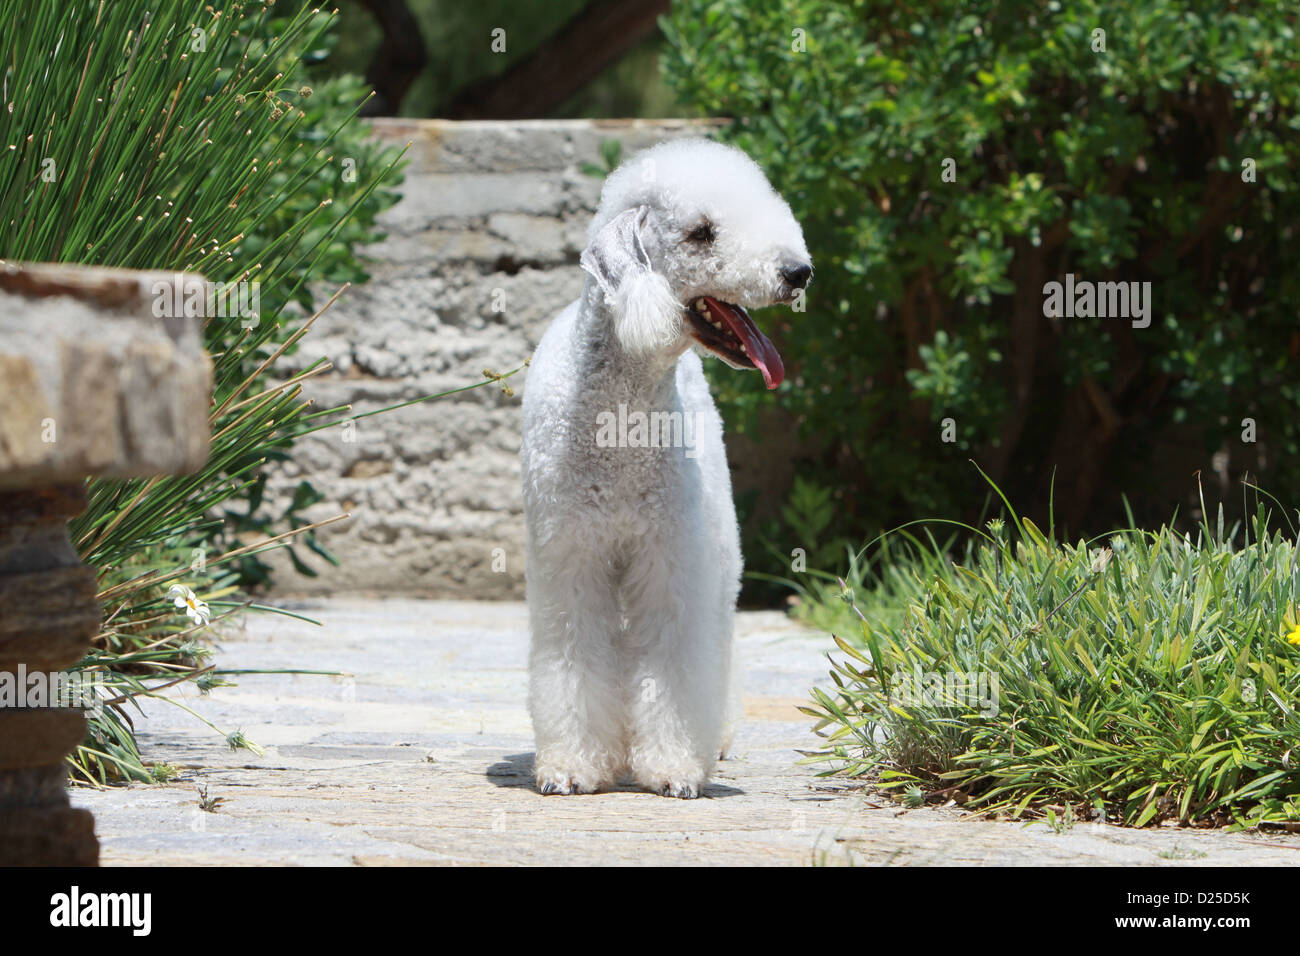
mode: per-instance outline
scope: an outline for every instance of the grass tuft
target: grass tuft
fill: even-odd
[[[1126,529],[1098,542],[1061,543],[1009,509],[1010,521],[990,521],[953,560],[946,544],[905,531],[886,536],[871,562],[852,560],[847,581],[812,574],[799,614],[832,632],[842,655],[832,655],[832,690],[814,689],[808,713],[825,745],[808,760],[831,765],[825,772],[872,778],[911,804],[952,800],[968,808],[1016,818],[1044,817],[1059,830],[1075,819],[1106,820],[1139,827],[1169,821],[1196,826],[1296,825],[1300,811],[1300,546],[1270,526],[1261,506],[1248,527],[1203,526],[1197,534]]]

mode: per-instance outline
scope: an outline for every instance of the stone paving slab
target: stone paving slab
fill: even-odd
[[[795,709],[813,684],[827,684],[826,635],[801,628],[777,612],[745,612],[737,618],[746,686],[746,722],[737,738],[735,759],[724,762],[702,800],[684,801],[628,790],[587,796],[541,796],[531,787],[532,739],[525,707],[526,611],[520,604],[349,598],[311,600],[293,606],[323,625],[258,614],[224,639],[219,661],[224,668],[334,670],[347,676],[247,675],[203,698],[191,689],[181,694],[186,704],[225,730],[239,728],[267,750],[263,757],[228,749],[223,740],[181,709],[150,700],[138,725],[145,755],[183,768],[176,783],[74,792],[73,803],[94,810],[104,865],[945,865],[1288,865],[1300,863],[1300,837],[1289,834],[1250,835],[1165,828],[1139,831],[1084,823],[1058,835],[1048,827],[989,821],[944,808],[905,809],[797,764],[799,749],[813,745],[809,720]],[[197,786],[221,801],[213,813],[199,809]]]

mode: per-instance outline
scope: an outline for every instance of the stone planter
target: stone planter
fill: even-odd
[[[0,678],[52,673],[82,658],[100,624],[95,572],[81,563],[67,536],[66,521],[85,507],[84,478],[185,473],[201,467],[207,457],[211,365],[202,347],[201,318],[164,316],[177,283],[196,280],[194,276],[59,265],[0,264]],[[0,865],[96,865],[99,853],[90,812],[71,808],[65,792],[66,756],[85,736],[83,711],[34,705],[24,696],[16,706],[0,704]]]

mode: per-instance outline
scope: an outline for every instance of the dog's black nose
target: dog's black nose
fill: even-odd
[[[804,263],[793,264],[782,267],[780,273],[783,280],[793,288],[804,288],[812,276],[813,270],[810,264]]]

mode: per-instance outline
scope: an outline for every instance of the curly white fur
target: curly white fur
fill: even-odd
[[[797,291],[788,278],[792,264],[811,269],[802,234],[788,207],[745,153],[708,140],[677,140],[640,153],[613,172],[606,183],[581,262],[589,277],[581,298],[557,315],[534,354],[525,389],[522,458],[527,532],[527,578],[531,633],[529,707],[536,735],[536,780],[543,793],[586,793],[614,785],[626,772],[642,787],[673,796],[698,797],[741,717],[732,646],[732,626],[741,570],[739,538],[720,422],[685,318],[684,305],[703,295],[751,309],[791,300]],[[695,443],[638,440],[607,441],[611,422],[635,420],[639,413],[651,421],[687,421],[695,427],[676,431]],[[703,222],[710,226],[708,239],[690,238]]]

